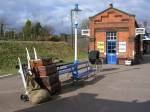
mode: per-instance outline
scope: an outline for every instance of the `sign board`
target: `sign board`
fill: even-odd
[[[90,29],[82,29],[81,34],[85,36],[90,36]]]
[[[104,53],[104,42],[97,42],[97,49],[101,52],[99,53]]]
[[[126,42],[119,42],[119,52],[121,53],[126,52]]]
[[[136,28],[135,31],[136,35],[143,34],[145,34],[145,28]]]

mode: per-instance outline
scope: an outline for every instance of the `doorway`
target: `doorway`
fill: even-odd
[[[107,64],[117,64],[117,60],[116,49],[117,33],[118,32],[106,32],[107,46],[107,50],[106,48],[107,52],[106,59],[107,60]]]

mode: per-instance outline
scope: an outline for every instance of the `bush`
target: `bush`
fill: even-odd
[[[51,41],[58,42],[62,39],[59,38],[61,37],[57,35],[53,35],[49,40]]]

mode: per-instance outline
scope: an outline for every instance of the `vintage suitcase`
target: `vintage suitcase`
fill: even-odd
[[[31,60],[30,61],[31,67],[34,68],[32,67],[44,66],[53,64],[52,59],[53,58],[41,58],[43,59]]]
[[[52,65],[43,66],[39,66],[35,68],[34,69],[35,75],[40,77],[49,76],[55,73],[57,73],[57,69],[56,64],[50,64]]]

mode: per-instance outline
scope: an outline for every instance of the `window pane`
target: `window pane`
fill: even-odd
[[[114,50],[116,49],[116,46],[112,46],[111,49]]]
[[[112,53],[116,53],[116,50],[112,50]]]
[[[107,50],[108,53],[111,53],[111,50]]]
[[[108,46],[108,50],[111,49],[111,46]]]
[[[108,36],[106,37],[110,36],[110,33],[105,34]]]
[[[112,46],[116,46],[116,42],[112,42]]]

